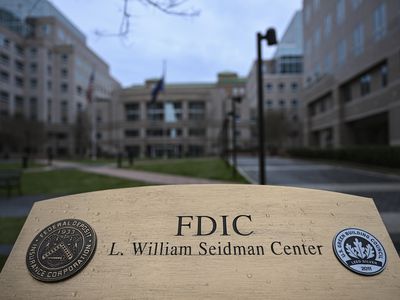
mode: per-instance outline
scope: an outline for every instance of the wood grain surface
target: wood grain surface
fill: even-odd
[[[148,299],[152,298],[179,299],[209,298],[232,299],[400,299],[400,260],[372,199],[331,192],[286,187],[243,185],[177,185],[120,189],[74,195],[38,202],[33,207],[0,276],[0,299]],[[35,235],[46,226],[56,221],[67,218],[75,218],[83,220],[91,225],[97,234],[97,250],[89,264],[78,274],[64,281],[56,283],[44,283],[33,279],[27,268],[25,260],[27,249]],[[368,231],[380,240],[387,253],[387,266],[383,272],[374,276],[362,276],[349,271],[336,258],[332,248],[332,241],[337,232],[349,227],[355,227]],[[135,254],[134,245],[164,242],[169,248],[169,255]],[[215,234],[201,236],[197,235],[198,225],[198,215],[214,218],[216,225]],[[211,219],[202,217],[202,233],[210,232],[213,228]],[[180,236],[177,216],[183,216]],[[238,216],[235,229],[241,234],[234,231],[233,219]],[[172,255],[173,245],[179,255]]]

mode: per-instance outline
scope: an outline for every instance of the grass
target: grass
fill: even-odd
[[[102,175],[88,173],[76,170],[55,170],[51,171],[28,173],[23,173],[21,181],[21,187],[23,195],[41,195],[45,194],[50,195],[63,195],[87,192],[108,189],[131,187],[147,185],[145,183],[123,179]],[[0,190],[0,195],[6,195],[5,190]]]
[[[22,164],[21,162],[13,161],[11,162],[0,162],[0,170],[9,170],[22,169]],[[28,168],[32,168],[43,167],[43,165],[38,163],[32,162],[31,161],[28,165]]]
[[[0,244],[14,244],[21,230],[26,219],[26,217],[0,217]]]
[[[231,181],[239,183],[249,183],[238,173],[235,178],[232,175],[232,167],[227,165],[222,159],[216,158],[196,158],[194,159],[178,159],[137,161],[135,161],[132,169],[141,170],[176,175],[210,179],[225,181]]]

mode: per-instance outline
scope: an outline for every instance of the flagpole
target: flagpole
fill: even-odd
[[[97,140],[96,115],[96,97],[93,97],[92,102],[92,144],[92,160],[97,160]],[[93,96],[94,94],[94,86],[93,88]]]

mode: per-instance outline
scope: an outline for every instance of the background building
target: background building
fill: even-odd
[[[268,147],[276,148],[301,146],[301,126],[302,122],[300,112],[299,93],[302,87],[303,41],[302,34],[303,30],[302,23],[302,13],[299,11],[295,14],[278,44],[276,51],[272,59],[264,61],[263,68],[264,106],[266,117],[266,131]],[[254,61],[247,79],[246,88],[246,95],[252,108],[253,130],[254,141],[256,141],[257,131],[256,133],[257,103],[257,66],[256,61]]]
[[[303,4],[304,16],[304,39],[305,43],[304,62],[304,89],[302,97],[305,107],[305,117],[304,136],[306,145],[323,148],[356,145],[400,145],[400,2],[395,0],[364,1],[360,0],[347,1],[343,0],[331,1],[305,0]]]
[[[22,143],[2,143],[0,152],[17,152],[27,148],[31,151],[40,151],[46,148],[52,149],[55,154],[62,155],[84,154],[88,151],[91,127],[87,99],[86,95],[91,74],[95,75],[92,98],[94,102],[99,99],[109,101],[113,90],[119,88],[119,84],[110,74],[108,65],[92,51],[87,47],[85,36],[48,1],[20,0],[11,1],[5,0],[0,0],[0,112],[1,118],[20,116],[27,120],[36,121],[45,125],[45,137],[41,143],[42,149],[38,149],[38,145],[33,144],[34,139],[29,137],[32,133],[28,132],[23,139]],[[102,121],[101,112],[96,112],[96,119]]]
[[[231,118],[228,114],[231,110],[231,94],[233,88],[244,88],[244,80],[233,73],[220,73],[216,83],[196,84],[197,83],[167,84],[155,103],[151,103],[151,92],[157,80],[147,80],[144,85],[134,86],[120,90],[114,113],[115,126],[114,135],[115,139],[113,144],[118,146],[118,151],[125,152],[133,152],[134,156],[147,157],[179,157],[188,156],[219,155],[224,148],[224,123]],[[249,109],[244,97],[242,102],[236,104],[237,110],[237,128],[238,148],[244,148],[250,141],[249,121]]]

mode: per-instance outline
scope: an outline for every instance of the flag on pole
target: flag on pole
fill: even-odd
[[[94,85],[95,75],[93,70],[90,76],[88,85],[86,93],[86,98],[88,102],[89,103],[93,102],[92,101]]]
[[[164,91],[165,71],[165,62],[164,60],[163,67],[163,72],[162,76],[157,82],[154,86],[151,93],[151,103],[155,103],[160,92],[163,91]]]

